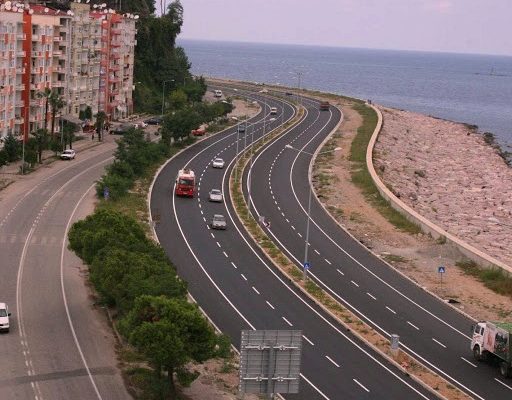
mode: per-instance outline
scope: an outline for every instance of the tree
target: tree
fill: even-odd
[[[65,123],[63,127],[63,135],[64,149],[66,149],[66,147],[69,143],[69,148],[72,149],[72,144],[75,138],[76,125],[69,123]]]
[[[100,111],[95,115],[96,121],[95,125],[98,138],[98,142],[102,140],[102,135],[105,123],[107,120],[107,116],[105,112],[104,111]]]
[[[52,92],[48,87],[44,87],[46,88],[42,91],[36,93],[36,97],[45,99],[44,116],[44,130],[47,130],[48,114],[49,98]]]
[[[54,138],[55,134],[55,123],[56,113],[64,107],[66,103],[65,102],[62,96],[61,96],[56,92],[50,92],[52,93],[48,96],[48,100],[51,107],[52,112],[51,117],[51,137]]]
[[[184,108],[187,103],[188,98],[187,97],[186,93],[181,89],[177,89],[177,90],[172,91],[170,95],[169,101],[171,109],[176,110],[180,110]]]
[[[48,133],[46,129],[45,129],[40,128],[35,131],[37,132],[32,132],[31,135],[33,135],[36,142],[37,150],[38,162],[42,164],[42,154],[43,150],[47,147],[48,143]]]
[[[184,373],[186,370],[185,366],[189,361],[203,362],[216,355],[216,347],[218,340],[212,328],[203,317],[196,305],[190,303],[183,299],[169,299],[162,296],[158,297],[150,296],[140,296],[135,301],[134,307],[120,323],[120,330],[127,337],[132,344],[148,358],[158,374],[164,369],[168,374],[172,389],[174,389],[174,373],[176,372],[179,380],[186,378],[190,381],[190,374]]]
[[[0,168],[8,163],[8,156],[7,152],[3,149],[1,150],[0,151]]]
[[[164,119],[162,130],[162,139],[170,145],[170,137],[174,137],[175,142],[189,136],[191,130],[197,127],[202,121],[201,116],[194,110],[190,108],[185,108],[177,111],[172,114],[167,115]]]
[[[5,150],[7,154],[7,158],[8,162],[13,162],[19,159],[20,157],[22,144],[21,141],[17,140],[10,132],[6,137],[4,143],[4,150]]]

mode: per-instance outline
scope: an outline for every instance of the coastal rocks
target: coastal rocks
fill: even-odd
[[[376,168],[384,183],[396,193],[402,193],[401,199],[416,211],[442,228],[508,265],[512,265],[512,209],[512,168],[508,167],[495,148],[488,145],[482,135],[476,134],[470,128],[462,124],[434,118],[410,112],[381,108],[384,120],[384,126],[376,145],[375,162]]]

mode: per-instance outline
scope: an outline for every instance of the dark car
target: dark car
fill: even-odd
[[[114,127],[109,131],[110,134],[121,135],[122,135],[126,133],[132,129],[135,129],[135,126],[132,124],[121,124],[121,125]]]
[[[159,125],[163,122],[163,118],[161,117],[152,117],[150,118],[145,120],[144,122],[149,125]]]

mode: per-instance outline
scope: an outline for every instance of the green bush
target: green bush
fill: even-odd
[[[107,173],[98,182],[96,186],[96,193],[98,198],[103,198],[105,189],[108,188],[109,194],[109,199],[113,200],[117,200],[121,197],[124,196],[133,185],[133,179],[129,179],[119,175]]]

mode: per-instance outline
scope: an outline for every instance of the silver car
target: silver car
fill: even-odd
[[[222,202],[223,200],[223,196],[222,192],[218,189],[211,189],[209,193],[209,201],[214,202]]]
[[[225,163],[223,159],[221,158],[215,158],[212,163],[212,167],[215,168],[224,168]]]
[[[215,214],[213,217],[210,225],[212,229],[218,229],[225,230],[227,226],[226,220],[224,216],[219,214]]]

